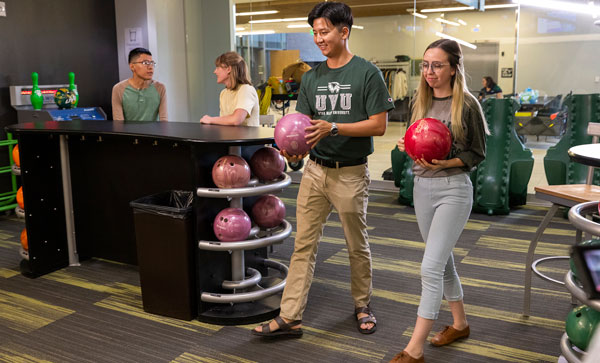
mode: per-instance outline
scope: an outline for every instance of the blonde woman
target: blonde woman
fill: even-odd
[[[204,124],[211,124],[237,126],[259,126],[259,101],[257,93],[251,83],[246,64],[243,58],[237,52],[228,52],[219,56],[215,62],[216,67],[214,73],[217,77],[217,83],[225,85],[226,88],[220,93],[220,115],[215,117],[205,115],[201,118],[200,122]]]
[[[429,163],[423,159],[416,159],[414,165],[414,203],[419,229],[426,244],[421,267],[422,292],[414,332],[406,348],[393,358],[391,362],[424,362],[423,351],[425,342],[437,318],[443,296],[448,300],[454,323],[435,335],[430,342],[435,346],[442,346],[469,335],[470,331],[464,308],[462,287],[455,269],[452,251],[470,215],[473,191],[469,172],[485,158],[485,136],[489,133],[480,104],[468,90],[465,81],[462,52],[458,43],[451,40],[441,39],[429,45],[423,56],[421,80],[411,110],[411,123],[426,117],[438,118],[451,129],[453,140],[451,152],[445,160],[433,160]],[[404,152],[404,137],[398,140],[398,149]]]

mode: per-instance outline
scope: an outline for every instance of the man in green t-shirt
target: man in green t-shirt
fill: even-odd
[[[167,121],[168,117],[167,112],[166,87],[163,84],[152,79],[156,64],[153,60],[150,51],[144,48],[135,48],[129,54],[129,65],[132,72],[132,77],[120,82],[113,87],[112,96],[113,120],[124,121]]]
[[[323,233],[323,226],[333,208],[337,210],[344,232],[350,261],[351,277],[351,290],[359,333],[370,334],[376,330],[376,320],[369,306],[372,290],[372,278],[371,257],[368,241],[366,218],[370,178],[367,163],[367,156],[373,152],[373,136],[383,136],[387,125],[387,111],[395,108],[380,71],[369,62],[351,53],[348,46],[348,40],[353,21],[351,10],[346,4],[335,2],[323,2],[316,5],[308,16],[308,22],[313,27],[314,40],[327,60],[306,73],[302,79],[296,110],[311,117],[312,126],[306,128],[307,140],[313,147],[304,170],[297,199],[297,229],[294,249],[282,298],[280,315],[270,322],[254,329],[253,334],[261,336],[287,336],[298,337],[302,335],[301,322],[314,272],[317,247]],[[288,161],[297,162],[307,155],[291,156],[283,152]]]

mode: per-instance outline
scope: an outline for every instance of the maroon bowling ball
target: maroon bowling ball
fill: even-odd
[[[272,147],[265,147],[256,151],[250,159],[250,166],[252,171],[260,180],[267,181],[273,180],[279,177],[284,172],[285,164],[284,158],[280,154],[278,150]]]
[[[408,128],[404,137],[405,149],[408,155],[414,160],[423,158],[430,163],[433,159],[442,160],[446,158],[451,149],[452,141],[450,130],[439,120],[432,118],[425,118],[417,121]]]
[[[272,228],[281,224],[285,217],[285,205],[276,195],[268,194],[259,198],[254,204],[251,211],[253,221],[262,228]]]
[[[302,155],[310,150],[310,145],[307,144],[305,140],[305,128],[312,125],[308,116],[298,113],[291,114],[287,114],[279,120],[275,128],[274,136],[276,145],[281,150],[285,150],[290,155]]]
[[[248,237],[251,229],[251,221],[249,217],[242,209],[236,208],[226,208],[219,212],[215,218],[213,225],[213,230],[218,240],[225,242],[245,241]]]
[[[212,170],[212,175],[213,181],[218,188],[238,188],[247,186],[251,176],[249,164],[241,157],[234,155],[227,155],[218,159],[215,163]]]

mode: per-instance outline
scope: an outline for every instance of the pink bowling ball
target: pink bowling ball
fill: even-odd
[[[226,208],[219,212],[215,218],[213,225],[213,230],[218,240],[225,242],[245,241],[248,237],[251,229],[251,221],[249,217],[242,209],[236,208]]]
[[[281,224],[285,217],[285,205],[276,195],[268,194],[259,198],[254,204],[251,211],[252,217],[256,224],[263,228],[272,228]]]
[[[278,150],[272,147],[265,147],[256,151],[251,158],[250,161],[251,170],[260,180],[267,181],[273,180],[279,177],[284,172],[285,164],[284,158],[280,154]]]
[[[212,170],[212,175],[213,181],[218,188],[238,188],[247,186],[251,176],[249,164],[241,157],[234,155],[227,155],[218,159],[215,163]]]
[[[305,128],[312,125],[308,116],[298,113],[291,114],[287,114],[279,120],[276,126],[274,136],[276,145],[279,149],[284,150],[290,155],[302,155],[310,150],[311,146],[306,143],[305,138]]]

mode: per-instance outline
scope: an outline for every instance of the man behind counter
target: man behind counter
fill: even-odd
[[[113,87],[112,94],[112,98],[113,120],[123,121],[167,121],[168,117],[167,112],[166,89],[163,84],[152,79],[156,62],[153,61],[151,52],[144,48],[135,48],[128,54],[129,66],[132,72],[132,77],[118,83]]]

